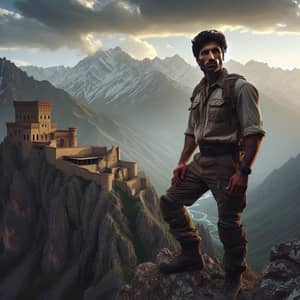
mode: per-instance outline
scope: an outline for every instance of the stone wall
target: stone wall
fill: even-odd
[[[105,156],[107,153],[107,147],[99,147],[91,146],[93,147],[89,147],[92,149],[92,153],[95,155],[101,156]]]
[[[91,164],[93,165],[82,165],[78,166],[77,164],[78,167],[83,168],[90,171],[90,172],[94,172],[98,171],[97,169],[97,165],[95,164]]]
[[[128,172],[127,168],[119,167],[113,167],[115,168],[111,168],[112,173],[114,174],[114,178],[117,179],[122,180],[120,181],[124,180],[127,180],[128,178]]]
[[[101,186],[102,190],[107,192],[111,192],[112,190],[113,174],[107,173],[97,173],[91,172],[88,170],[84,168],[80,167],[75,164],[60,159],[58,160],[52,161],[47,159],[49,163],[55,166],[56,168],[69,175],[78,176],[86,180],[90,180],[95,182],[97,185]]]
[[[138,174],[138,167],[136,162],[132,162],[120,160],[118,162],[118,166],[122,167],[127,168],[128,172],[128,176],[129,178],[133,178],[137,176]]]
[[[108,152],[105,159],[107,162],[107,168],[111,168],[116,167],[119,159],[119,156],[118,151],[116,147],[112,147]]]
[[[53,123],[45,128],[46,124],[36,123],[21,123],[15,122],[17,123],[7,123],[7,136],[11,136],[20,141],[39,142],[48,142],[51,140],[51,136],[56,129],[56,125]]]
[[[126,181],[114,180],[113,183],[116,186],[120,188],[124,191],[131,195],[135,195],[140,191],[148,187],[149,187],[149,181],[147,178],[141,177],[143,178],[136,177]]]
[[[92,147],[79,147],[75,148],[53,148],[54,150],[56,159],[59,159],[63,157],[64,156],[68,156],[85,155],[91,155],[92,153]]]
[[[92,180],[96,180],[98,183],[102,181],[107,191],[111,191],[112,187],[112,180],[118,187],[132,195],[147,187],[147,179],[137,177],[138,172],[137,167],[137,163],[133,162],[118,160],[119,156],[119,152],[117,147],[113,147],[106,157],[96,165],[80,165],[80,166],[62,160],[63,156],[90,155],[101,155],[106,154],[107,148],[105,147],[89,147],[67,148],[57,148],[46,146],[45,149],[46,158],[48,162],[58,167],[64,172],[68,172],[71,174],[75,175],[79,172],[81,177],[88,179],[90,179],[93,174]],[[119,168],[122,170],[123,179],[130,179],[126,181],[114,179],[115,171]],[[95,172],[105,167],[112,168],[112,174],[104,173],[95,173]],[[81,174],[79,170],[84,170]]]

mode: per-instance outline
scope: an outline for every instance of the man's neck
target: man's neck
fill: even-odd
[[[211,86],[215,84],[223,69],[220,69],[219,71],[211,73],[206,73],[205,76],[206,77],[208,86]]]

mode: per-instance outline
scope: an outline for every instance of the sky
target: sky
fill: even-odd
[[[253,60],[265,62],[271,66],[286,69],[300,68],[300,1],[292,0],[213,0],[209,1],[199,0],[117,0],[0,0],[0,57],[5,57],[19,65],[35,65],[45,67],[58,65],[73,66],[86,56],[100,49],[107,49],[119,46],[133,57],[138,59],[159,57],[163,58],[178,54],[191,64],[196,65],[191,49],[191,40],[198,32],[208,29],[217,29],[223,31],[226,37],[228,45],[225,61],[232,59],[244,63]]]

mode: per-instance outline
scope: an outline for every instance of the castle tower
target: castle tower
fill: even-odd
[[[49,101],[31,101],[22,100],[18,101],[14,101],[15,119],[15,123],[7,123],[7,136],[12,137],[19,141],[25,141],[39,143],[49,143],[52,138],[52,133],[56,131],[56,124],[51,122],[51,115],[52,103]]]
[[[70,147],[77,147],[77,141],[78,129],[76,128],[69,128],[70,136]]]

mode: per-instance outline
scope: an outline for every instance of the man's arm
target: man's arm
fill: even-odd
[[[260,148],[263,136],[265,135],[265,131],[262,126],[262,118],[260,110],[258,104],[259,96],[257,91],[255,87],[249,83],[245,83],[240,89],[238,97],[237,110],[239,119],[241,126],[243,136],[244,148],[244,157],[243,157],[240,165],[249,168],[251,168]],[[228,194],[239,196],[244,194],[247,188],[248,184],[248,176],[243,174],[240,170],[238,170],[231,178],[227,187]]]
[[[185,164],[186,164],[197,147],[197,144],[196,144],[194,135],[186,134],[185,135],[184,146],[179,160],[178,165]]]
[[[260,148],[263,136],[261,135],[252,135],[244,137],[244,157],[243,157],[241,162],[240,163],[241,165],[246,167],[251,168],[251,167]],[[234,175],[230,178],[227,188],[228,193],[232,195],[233,196],[239,196],[244,195],[247,189],[248,183],[248,175],[245,175],[238,169]]]
[[[244,149],[245,151],[243,159],[242,157],[241,165],[251,168],[256,157],[259,151],[261,144],[263,136],[261,135],[252,135],[244,137]]]
[[[175,184],[176,186],[180,185],[181,181],[184,177],[186,170],[186,165],[197,146],[194,135],[190,134],[185,134],[184,146],[177,166],[173,172],[172,184]]]

